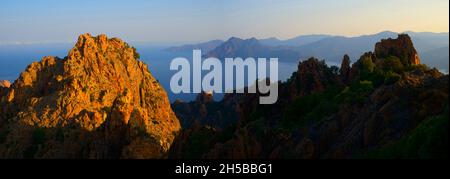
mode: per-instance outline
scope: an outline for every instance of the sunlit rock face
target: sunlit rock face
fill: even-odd
[[[56,57],[45,57],[39,62],[34,62],[25,70],[1,99],[2,108],[0,130],[5,133],[4,141],[0,141],[0,158],[164,158],[173,140],[180,129],[180,125],[178,120],[171,109],[167,94],[159,83],[150,73],[146,64],[139,60],[139,56],[134,48],[117,38],[110,39],[104,35],[94,37],[89,34],[82,34],[76,44],[63,60]]]
[[[386,58],[390,56],[394,56],[400,58],[401,61],[403,65],[416,65],[420,64],[420,61],[419,56],[415,48],[409,35],[405,34],[400,34],[397,39],[387,39],[383,40],[380,42],[376,43],[375,50],[375,55],[379,58]]]

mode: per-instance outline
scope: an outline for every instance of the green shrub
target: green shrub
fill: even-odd
[[[361,73],[362,75],[366,75],[372,73],[374,70],[376,66],[375,63],[373,63],[372,59],[368,56],[363,56],[361,60],[360,61],[360,67]]]
[[[402,73],[404,71],[404,67],[402,63],[398,57],[392,56],[390,56],[386,58],[383,63],[383,69],[385,72],[392,71],[396,73]]]
[[[353,84],[342,91],[335,99],[339,102],[337,103],[357,104],[362,104],[367,98],[372,91],[373,91],[374,87],[373,83],[370,81],[364,80]]]
[[[436,116],[427,118],[420,123],[418,127],[414,130],[407,136],[399,140],[385,146],[381,148],[370,151],[363,157],[367,158],[424,158],[428,159],[433,158],[439,159],[448,158],[448,138],[449,140],[448,131],[448,118],[449,120],[448,111],[448,107],[447,105],[446,110],[443,114]]]
[[[390,71],[389,71],[385,73],[385,77],[384,84],[389,85],[394,83],[398,81],[399,79],[400,81],[401,76],[398,74],[394,72]]]
[[[295,99],[291,104],[287,106],[283,114],[283,118],[281,122],[280,128],[285,129],[292,129],[296,128],[303,127],[311,123],[315,123],[320,121],[326,117],[329,116],[338,110],[339,105],[337,100],[335,100],[336,95],[343,89],[337,87],[330,87],[324,92],[305,96]]]
[[[135,47],[132,47],[134,55],[135,60],[136,59],[140,59],[140,55],[137,51]]]

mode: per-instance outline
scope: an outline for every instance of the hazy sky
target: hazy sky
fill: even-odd
[[[416,31],[449,32],[449,0],[443,0],[238,0],[106,0],[0,0],[0,43],[31,43],[75,41],[79,34],[89,32],[93,34],[104,33],[110,36],[117,36],[128,41],[171,42],[191,42],[218,39],[226,39],[232,36],[236,36],[244,38],[255,37],[259,38],[274,37],[285,39],[304,34],[328,34],[352,36],[375,33],[386,30],[401,32],[409,30]]]

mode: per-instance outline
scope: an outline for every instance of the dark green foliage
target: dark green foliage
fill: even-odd
[[[189,137],[188,144],[186,145],[188,148],[184,154],[183,158],[191,159],[192,158],[198,158],[196,159],[203,157],[201,156],[210,150],[211,146],[210,142],[211,144],[212,136],[216,133],[210,129],[204,128],[199,131],[195,132]]]
[[[384,76],[385,71],[381,68],[375,64],[370,54],[365,54],[356,62],[356,66],[358,69],[358,75],[353,83],[357,83],[360,81],[371,81],[375,88],[381,85],[385,82],[385,74]]]
[[[324,119],[332,115],[337,111],[342,104],[362,104],[373,90],[375,85],[370,81],[360,81],[353,84],[348,87],[344,88],[334,86],[327,88],[327,90],[321,93],[317,93],[310,95],[305,96],[295,99],[291,104],[287,106],[285,112],[284,110],[283,118],[281,122],[280,129],[292,129],[304,127],[310,124],[314,124],[319,122]]]
[[[419,64],[417,65],[411,65],[406,67],[405,70],[406,71],[412,71],[416,70],[427,71],[431,69],[426,65],[424,64]]]
[[[303,71],[294,72],[291,78],[281,85],[282,89],[289,92],[292,88],[296,88],[293,95],[289,94],[283,94],[281,100],[273,105],[256,105],[245,102],[245,115],[239,123],[239,127],[232,126],[220,132],[208,128],[204,128],[191,134],[186,142],[182,158],[200,158],[207,153],[218,143],[224,143],[240,135],[247,140],[247,135],[263,147],[261,156],[271,152],[279,146],[278,139],[271,136],[283,137],[280,156],[288,158],[303,157],[299,155],[297,146],[301,144],[297,140],[306,136],[320,148],[314,149],[314,155],[322,156],[321,150],[334,152],[335,146],[345,152],[350,151],[348,158],[361,151],[363,158],[448,158],[448,136],[448,107],[444,114],[424,119],[430,110],[430,106],[418,107],[423,109],[423,115],[416,115],[415,111],[418,105],[409,104],[414,99],[404,99],[403,96],[414,96],[423,95],[423,90],[412,88],[398,96],[403,98],[399,101],[389,101],[378,107],[378,101],[371,101],[369,97],[379,87],[390,89],[394,84],[414,70],[421,70],[425,73],[428,68],[424,65],[404,65],[399,57],[387,56],[378,59],[371,53],[366,53],[359,59],[348,73],[348,81],[342,83],[339,78],[339,69],[335,67],[329,67],[322,61],[315,59],[310,59],[299,66]],[[374,135],[376,139],[366,148],[362,141],[362,136],[366,135],[364,129],[356,128],[357,132],[345,133],[349,130],[353,130],[361,124],[373,128],[369,136]],[[207,105],[207,111],[227,111],[220,102]],[[367,114],[383,115],[378,122],[384,125],[372,125],[372,119],[365,121]],[[405,121],[401,117],[411,110],[404,110],[411,106],[416,108],[412,110],[411,121]],[[323,141],[315,137],[322,134],[322,129],[334,136],[325,136]],[[334,126],[327,126],[329,121],[337,122],[340,131],[335,132]],[[399,127],[401,132],[390,134],[391,130],[397,130]],[[227,149],[234,147],[227,144],[223,147]],[[378,100],[379,95],[375,94],[373,100]],[[360,111],[364,115],[353,115]],[[345,119],[341,127],[340,118]],[[351,121],[350,126],[346,126],[347,121]],[[344,143],[337,140],[350,140]],[[384,106],[387,106],[386,111],[382,111]],[[388,106],[391,102],[395,107]],[[419,97],[418,103],[423,103]],[[352,121],[351,117],[358,119]],[[334,144],[345,144],[340,146]],[[322,88],[317,88],[318,84]]]
[[[360,104],[364,102],[364,101],[372,91],[373,91],[374,87],[373,83],[370,81],[359,81],[358,83],[354,83],[348,87],[343,90],[340,94],[336,96],[335,100],[339,103],[354,104]]]
[[[429,159],[434,158],[439,159],[448,158],[448,140],[449,142],[448,129],[449,125],[448,124],[449,120],[448,111],[448,104],[444,113],[438,116],[430,117],[421,122],[419,126],[409,135],[400,140],[387,145],[382,148],[371,151],[364,157],[371,158],[422,158]]]
[[[331,66],[329,69],[330,72],[336,75],[340,74],[339,73],[339,68],[336,66]]]
[[[134,55],[135,60],[136,59],[140,59],[140,55],[137,51],[135,47],[132,47]]]
[[[398,58],[394,56],[388,56],[383,62],[383,71],[386,72],[392,71],[393,72],[398,73],[402,73],[404,71],[404,67],[402,63],[399,58]]]
[[[34,130],[32,134],[32,144],[38,145],[39,144],[43,144],[45,141],[45,134],[46,136],[45,129],[43,128],[38,128],[34,129]]]
[[[23,151],[23,157],[28,159],[33,158],[38,150],[40,145],[44,144],[44,143],[46,139],[46,132],[44,128],[35,128],[32,133],[31,140],[31,145]]]
[[[362,56],[360,60],[359,61],[359,66],[361,73],[362,76],[368,75],[372,73],[375,69],[376,65],[375,64],[370,57],[371,56]]]
[[[390,71],[388,72],[387,72],[383,75],[385,76],[384,80],[384,84],[389,85],[394,83],[401,79],[401,76],[398,74],[394,72]]]
[[[9,131],[5,129],[1,129],[3,130],[0,130],[0,144],[4,143],[8,135]]]
[[[305,126],[311,123],[318,122],[337,111],[339,105],[337,100],[334,100],[336,96],[342,88],[336,87],[330,87],[324,92],[305,96],[298,98],[291,103],[286,109],[283,115],[283,117],[280,128],[285,129],[292,129]]]

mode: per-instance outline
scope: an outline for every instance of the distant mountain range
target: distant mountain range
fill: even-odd
[[[245,58],[249,57],[262,58],[278,58],[283,61],[289,61],[296,62],[300,54],[294,48],[278,46],[271,46],[263,45],[260,41],[255,38],[248,39],[244,40],[236,37],[232,37],[227,41],[223,43],[214,49],[206,53],[205,57],[216,57],[222,59],[229,57],[238,57]]]
[[[330,35],[301,35],[303,36],[298,36],[291,39],[284,40],[280,40],[274,37],[260,40],[262,44],[270,46],[300,46],[309,44],[326,38],[333,37]]]
[[[199,49],[203,51],[204,52],[208,52],[214,49],[218,46],[224,42],[225,41],[219,40],[213,40],[207,42],[196,44],[189,44],[176,47],[171,47],[167,49],[166,50],[166,51],[175,52],[180,52],[191,51],[194,49]]]
[[[166,50],[173,51],[190,51],[194,49],[201,49],[206,56],[214,56],[219,58],[230,57],[277,57],[282,61],[296,61],[299,59],[305,59],[313,56],[320,59],[324,59],[329,62],[340,62],[344,54],[348,54],[351,60],[356,61],[360,54],[373,50],[373,45],[381,39],[394,38],[400,33],[388,31],[384,31],[376,34],[353,37],[336,36],[328,35],[304,35],[285,40],[280,40],[274,37],[260,40],[253,38],[244,40],[239,38],[233,37],[226,41],[216,40],[198,44],[184,45],[180,47],[172,47]],[[402,32],[410,35],[421,58],[423,63],[441,70],[448,71],[449,65],[449,33],[413,32],[412,31]]]

